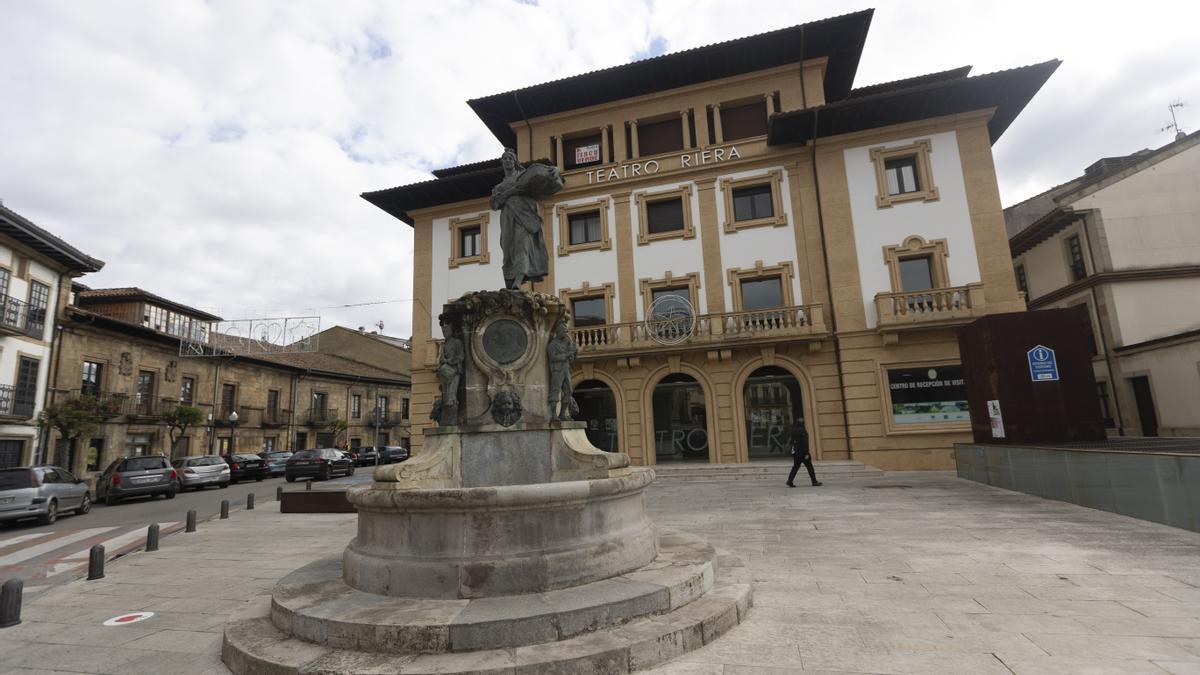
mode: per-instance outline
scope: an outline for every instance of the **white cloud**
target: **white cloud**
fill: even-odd
[[[96,285],[134,285],[232,317],[411,297],[411,233],[408,227],[360,199],[358,193],[428,178],[427,169],[493,157],[500,148],[464,100],[622,63],[657,46],[675,51],[856,10],[851,3],[769,0],[696,3],[690,0],[516,3],[505,0],[435,2],[264,2],[143,1],[95,3],[62,2],[4,3],[0,12],[0,91],[0,199],[109,265],[85,282]],[[973,63],[976,74],[1061,57],[1064,65],[996,147],[998,171],[1006,204],[1075,175],[1098,156],[1124,153],[1171,140],[1156,131],[1166,118],[1165,104],[1200,88],[1200,43],[1191,38],[1196,12],[1190,3],[1144,2],[1121,10],[1029,1],[989,5],[941,1],[878,8],[856,82],[861,85]],[[325,324],[369,325],[383,319],[390,334],[408,334],[411,306],[402,302],[323,312]],[[1200,112],[1185,108],[1182,123],[1200,127]]]

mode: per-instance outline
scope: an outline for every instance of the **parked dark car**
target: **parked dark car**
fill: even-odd
[[[269,452],[263,452],[258,454],[267,462],[267,472],[270,477],[280,476],[284,474],[287,460],[294,454],[289,451],[271,451]]]
[[[112,506],[122,499],[135,496],[155,496],[162,495],[169,499],[174,499],[178,488],[178,474],[170,465],[167,458],[162,454],[121,458],[112,462],[97,479],[96,490],[96,499],[104,501],[106,505]]]
[[[409,458],[409,454],[407,449],[401,446],[380,446],[378,449],[381,464],[388,464],[402,462]]]
[[[287,461],[285,469],[285,480],[293,483],[296,479],[312,477],[321,480],[327,480],[336,475],[352,476],[355,468],[355,463],[348,454],[336,449],[328,448],[297,451]]]
[[[378,454],[375,447],[371,446],[361,446],[356,448],[352,448],[348,451],[354,458],[357,465],[361,466],[373,465],[377,464]]]
[[[229,479],[232,483],[236,483],[240,480],[251,480],[260,481],[268,477],[267,462],[260,455],[247,453],[237,453],[221,457],[229,465],[230,471]]]
[[[61,512],[70,511],[80,515],[89,513],[92,503],[91,494],[86,484],[64,469],[53,466],[38,466],[0,469],[0,523],[36,517],[41,525],[53,524]]]

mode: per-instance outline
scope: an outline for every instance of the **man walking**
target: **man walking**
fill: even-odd
[[[802,419],[797,419],[791,434],[791,450],[793,457],[793,465],[787,481],[787,487],[795,487],[794,479],[801,465],[805,465],[813,486],[819,486],[823,484],[816,478],[809,447],[809,436]]]

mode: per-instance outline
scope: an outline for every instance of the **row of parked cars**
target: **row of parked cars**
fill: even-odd
[[[292,452],[283,451],[192,456],[170,460],[164,455],[126,457],[115,460],[97,477],[94,499],[111,506],[128,497],[142,496],[174,498],[177,493],[189,489],[199,490],[212,485],[224,488],[241,480],[260,480],[281,475],[289,482],[302,478],[328,479],[337,476],[353,475],[356,466],[392,463],[406,460],[409,452],[401,446],[356,448],[349,452],[335,449],[315,449]],[[52,524],[64,511],[85,514],[91,509],[94,496],[86,483],[61,467],[42,465],[0,469],[0,523],[36,517],[41,524]]]

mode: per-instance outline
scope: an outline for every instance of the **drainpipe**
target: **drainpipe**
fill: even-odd
[[[1095,284],[1089,288],[1092,308],[1096,311],[1101,349],[1103,349],[1108,375],[1108,382],[1111,393],[1116,415],[1117,427],[1119,436],[1124,436],[1123,417],[1121,411],[1117,382],[1114,375],[1112,360],[1105,333],[1104,323],[1100,321],[1098,298]],[[1088,251],[1089,261],[1090,259],[1093,274],[1100,272],[1097,267],[1090,234],[1088,230],[1088,216],[1096,211],[1091,210],[1081,217],[1080,221]],[[1092,320],[1089,315],[1088,320]]]
[[[816,151],[819,111],[814,109],[811,142],[811,160],[813,168],[814,187],[817,195],[816,203],[824,272],[827,288],[827,295],[830,309],[829,314],[834,350],[839,392],[842,404],[842,416],[846,445],[847,459],[854,459],[848,417],[848,406],[844,378],[844,368],[838,329],[837,315],[834,300],[825,228],[823,218],[823,212],[819,181]]]

